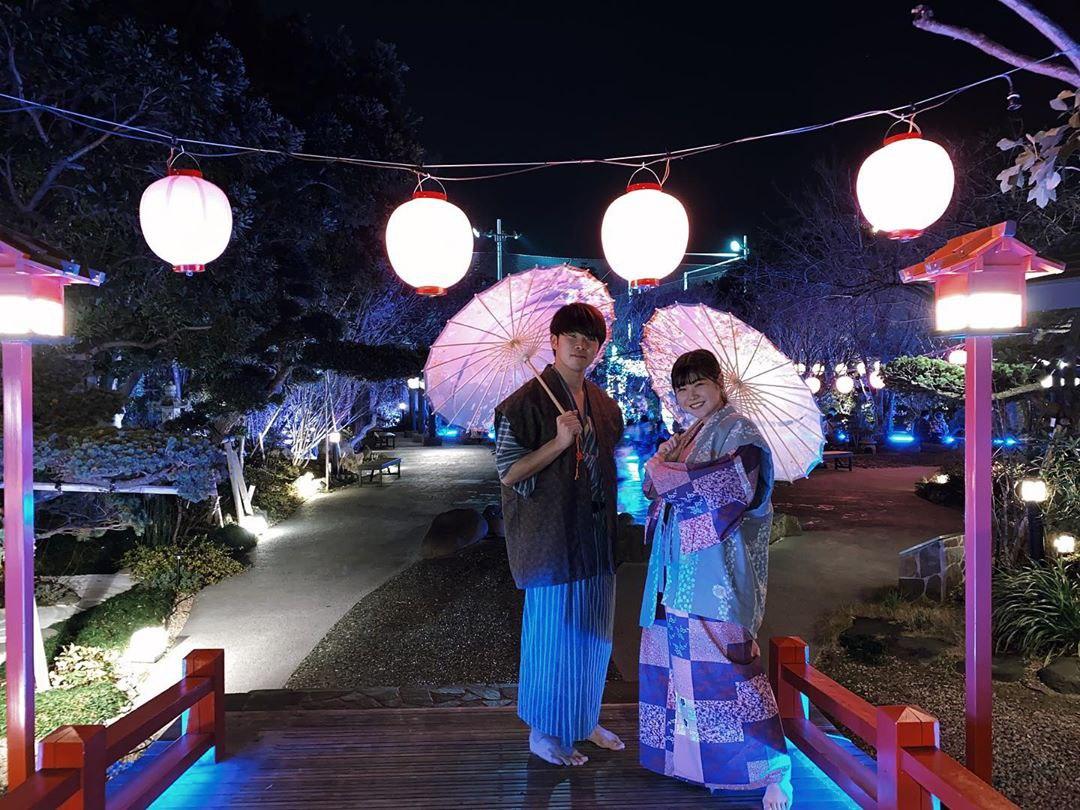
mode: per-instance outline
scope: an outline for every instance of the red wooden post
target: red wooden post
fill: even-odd
[[[220,762],[224,756],[225,741],[224,652],[219,649],[202,649],[193,651],[184,658],[184,676],[210,677],[213,682],[213,691],[189,710],[185,733],[212,734],[215,748],[215,762]]]
[[[969,336],[966,341],[967,358],[965,381],[965,597],[966,643],[965,675],[966,681],[966,766],[987,784],[992,783],[992,689],[991,672],[992,650],[991,620],[992,554],[992,435],[991,426],[992,338],[988,336]]]
[[[772,637],[770,643],[769,677],[777,702],[780,716],[782,721],[789,718],[808,719],[808,712],[806,704],[801,693],[783,679],[781,673],[782,667],[787,664],[809,664],[809,645],[799,637]]]
[[[62,726],[48,735],[41,743],[42,769],[75,769],[80,771],[80,791],[61,806],[61,810],[104,810],[107,760],[105,727],[100,725]]]
[[[877,800],[879,810],[934,810],[933,796],[903,771],[901,761],[902,749],[914,747],[939,747],[939,730],[936,718],[914,707],[904,706],[882,706],[877,708]]]
[[[11,790],[23,782],[35,771],[35,702],[33,629],[34,625],[33,577],[34,539],[32,390],[32,345],[4,340],[2,350],[4,465],[4,540],[7,728],[8,785]]]

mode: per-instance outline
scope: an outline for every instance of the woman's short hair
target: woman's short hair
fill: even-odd
[[[677,358],[672,368],[671,375],[671,382],[673,390],[677,389],[702,379],[708,379],[723,387],[723,372],[716,357],[710,350],[698,349],[684,354]]]
[[[595,306],[580,302],[565,305],[557,310],[550,323],[550,333],[555,336],[576,332],[595,340],[602,345],[607,338],[607,327],[602,314]]]

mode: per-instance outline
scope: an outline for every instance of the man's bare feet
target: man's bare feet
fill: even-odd
[[[625,745],[618,736],[598,724],[588,737],[588,741],[601,748],[616,751],[620,751],[625,749]]]
[[[792,803],[792,798],[789,787],[786,791],[779,783],[774,783],[767,786],[763,799],[763,810],[789,810]]]
[[[578,766],[586,763],[589,759],[574,748],[568,749],[562,745],[556,737],[542,733],[534,729],[530,731],[529,742],[530,751],[542,759],[554,765],[567,766]]]

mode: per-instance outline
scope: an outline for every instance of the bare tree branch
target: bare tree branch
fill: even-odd
[[[79,353],[70,355],[75,359],[89,359],[94,355],[117,348],[133,348],[149,350],[166,344],[178,338],[183,332],[194,331],[205,331],[210,330],[212,326],[191,326],[182,327],[169,335],[152,341],[144,342],[128,340],[111,341],[99,344]]]
[[[0,24],[7,42],[7,62],[17,96],[25,101],[24,86],[22,77],[16,63],[14,42],[6,25]],[[34,124],[39,136],[46,145],[52,145],[41,124],[39,110],[30,107],[27,111]]]
[[[964,42],[977,48],[983,52],[1008,64],[1062,81],[1073,87],[1080,86],[1080,70],[1076,70],[1064,65],[1046,63],[1032,64],[1036,58],[1018,53],[1000,44],[983,34],[970,29],[938,22],[934,18],[932,8],[921,5],[913,9],[913,24],[916,28]]]
[[[1080,71],[1080,45],[1073,39],[1059,26],[1025,0],[998,0],[1004,5],[1020,16],[1035,28],[1054,44],[1057,49],[1062,51],[1072,64]]]

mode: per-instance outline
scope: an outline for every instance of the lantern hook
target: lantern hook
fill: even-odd
[[[182,143],[177,143],[174,137],[174,145],[170,148],[170,152],[167,164],[167,174],[174,174],[174,163],[178,160],[185,157],[189,158],[195,165],[196,169],[202,170],[196,157],[192,154],[187,152]]]
[[[885,138],[887,139],[893,129],[897,124],[906,123],[908,124],[908,133],[916,132],[920,137],[922,133],[921,129],[915,121],[915,113],[913,112],[908,116],[902,116],[895,120],[886,131]]]
[[[446,189],[443,183],[437,178],[426,172],[417,171],[417,184],[414,190],[414,194],[419,191],[423,190],[423,183],[429,180],[437,183],[444,195],[446,195]]]
[[[663,182],[657,172],[648,165],[644,163],[640,167],[633,172],[628,182],[627,187],[633,184],[634,177],[641,171],[647,171],[653,175],[658,185],[662,186]],[[666,181],[667,172],[665,172],[665,179]]]

